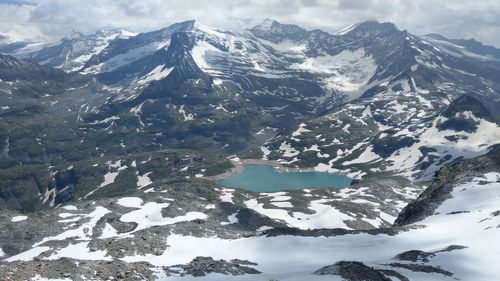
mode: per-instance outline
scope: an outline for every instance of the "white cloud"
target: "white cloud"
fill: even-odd
[[[0,1],[0,33],[16,34],[21,37],[30,37],[54,40],[72,31],[92,32],[99,28],[123,28],[140,32],[161,28],[182,20],[195,19],[212,26],[233,30],[255,24],[265,18],[272,18],[282,22],[293,23],[309,28],[319,28],[334,32],[352,23],[371,19],[394,22],[399,27],[416,34],[439,33],[451,38],[475,38],[485,43],[500,46],[500,37],[496,36],[500,30],[500,0],[469,1],[463,0],[421,0],[417,1],[395,0],[222,0],[201,1],[187,0],[144,0],[140,1],[128,0],[14,0]]]
[[[4,34],[8,34],[14,40],[19,40],[23,38],[32,37],[32,38],[41,39],[45,37],[36,26],[26,24],[30,17],[32,6],[24,6],[4,4],[0,4],[0,33]]]

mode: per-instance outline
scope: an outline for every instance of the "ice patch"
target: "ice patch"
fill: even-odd
[[[149,177],[149,175],[152,173],[150,172],[147,173],[143,175],[137,175],[137,186],[140,190],[141,189],[147,186],[152,184],[153,183]]]
[[[217,53],[221,51],[209,43],[204,41],[199,41],[193,48],[191,52],[191,54],[194,60],[198,67],[199,67],[203,70],[209,70],[211,67],[209,63],[207,61],[207,56],[211,54],[212,53]]]
[[[26,216],[20,215],[22,216],[16,216],[11,219],[11,222],[18,222],[23,221],[29,218]]]
[[[143,202],[143,201],[141,198],[137,197],[123,197],[118,200],[117,203],[118,204],[125,207],[134,208],[139,208],[142,206]]]
[[[104,181],[95,189],[84,196],[86,198],[102,188],[113,183],[118,175],[119,175],[119,172],[128,168],[125,164],[122,167],[121,160],[119,160],[115,162],[108,161],[107,163],[109,172],[104,175]],[[116,170],[117,171],[112,171],[112,170]]]
[[[238,219],[237,216],[238,212],[236,212],[227,217],[228,222],[221,222],[221,225],[227,225],[234,224],[238,223]]]
[[[308,208],[315,212],[312,214],[307,214],[300,212],[294,212],[290,213],[289,211],[281,209],[268,209],[263,207],[265,203],[260,203],[255,199],[252,199],[245,201],[245,205],[249,208],[273,219],[285,222],[288,226],[304,229],[336,228],[351,229],[342,221],[347,220],[352,220],[353,218],[341,212],[334,207],[323,203],[328,203],[329,201],[325,199],[315,200],[311,201]]]
[[[76,211],[78,210],[76,206],[70,205],[65,205],[67,206],[63,206],[62,209],[64,209],[68,211]]]
[[[18,261],[29,261],[36,257],[42,253],[48,250],[50,250],[50,247],[42,246],[44,247],[37,247],[31,248],[31,249],[11,257],[6,259],[5,261],[9,262]]]
[[[282,202],[271,202],[271,204],[279,208],[293,208],[293,206],[290,202],[284,201]]]
[[[284,157],[292,157],[297,156],[300,152],[296,150],[287,142],[282,142],[280,145],[279,149],[283,156]]]
[[[262,159],[265,160],[267,160],[268,155],[272,152],[265,146],[260,146],[260,150],[262,151],[263,155]]]
[[[233,192],[235,191],[234,189],[224,188],[221,191],[221,193],[220,200],[223,202],[235,203],[233,201]]]
[[[194,120],[195,115],[191,113],[186,113],[186,111],[184,109],[184,105],[181,105],[179,108],[178,112],[183,115],[184,119],[185,122]]]
[[[300,136],[302,133],[309,132],[311,131],[305,128],[306,124],[305,123],[301,123],[299,126],[299,127],[296,131],[292,132],[292,136],[295,137]]]
[[[100,250],[91,252],[88,248],[89,242],[79,242],[81,243],[72,244],[68,245],[68,246],[56,251],[55,253],[45,259],[50,260],[57,260],[63,258],[70,258],[82,260],[100,260],[109,261],[113,259],[107,255],[107,251]]]
[[[347,165],[358,164],[369,163],[373,162],[377,160],[381,160],[380,156],[377,154],[373,152],[373,148],[372,146],[368,146],[356,159],[348,161],[343,162],[342,165],[346,166]]]
[[[127,213],[121,216],[120,220],[123,222],[132,222],[137,223],[137,227],[132,231],[134,232],[151,227],[156,226],[168,225],[186,221],[190,221],[198,219],[206,219],[207,215],[203,213],[197,212],[189,212],[184,215],[175,217],[163,217],[161,211],[169,205],[168,203],[164,203],[148,202],[141,206],[140,209]]]
[[[363,90],[367,86],[370,79],[376,73],[377,65],[372,57],[367,55],[362,47],[354,51],[345,50],[336,55],[325,55],[306,59],[306,60],[299,64],[295,64],[290,67],[303,70],[310,72],[324,74],[328,74],[324,80],[324,86],[326,89],[339,91],[344,93],[353,98],[357,97]]]
[[[78,214],[84,217],[90,219],[86,222],[81,224],[76,228],[68,230],[55,236],[43,238],[41,241],[34,244],[35,247],[44,243],[48,241],[59,240],[64,240],[70,238],[70,237],[79,239],[80,240],[91,240],[93,233],[93,229],[99,220],[106,214],[110,212],[109,210],[101,206],[97,206],[94,211],[88,214]]]
[[[137,83],[142,84],[147,84],[151,82],[151,81],[160,80],[168,76],[174,68],[173,67],[169,68],[165,68],[165,65],[159,65],[150,72],[145,75],[139,80],[137,80]]]

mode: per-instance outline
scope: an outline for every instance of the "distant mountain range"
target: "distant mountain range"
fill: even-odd
[[[69,73],[79,84],[66,87],[70,90],[86,91],[90,86],[82,87],[79,82],[85,80],[96,90],[77,101],[66,98],[68,92],[60,95],[72,108],[76,128],[84,127],[91,131],[77,137],[85,139],[90,133],[106,130],[118,150],[144,150],[133,143],[121,142],[122,135],[134,132],[141,140],[159,148],[165,145],[191,148],[208,147],[229,152],[238,152],[254,148],[262,140],[254,133],[267,131],[270,135],[285,132],[303,121],[316,118],[322,120],[350,107],[365,111],[368,121],[358,120],[333,121],[343,128],[346,124],[364,126],[371,122],[370,133],[361,128],[356,137],[370,137],[374,140],[355,139],[355,144],[365,140],[366,144],[338,158],[335,152],[351,147],[351,142],[344,139],[343,144],[325,147],[330,157],[297,159],[297,164],[307,166],[323,163],[341,170],[342,165],[333,165],[332,159],[339,163],[367,149],[370,144],[380,147],[378,134],[385,136],[384,141],[393,144],[381,153],[385,159],[419,138],[398,132],[420,126],[432,126],[433,120],[455,100],[465,95],[481,104],[477,110],[487,109],[488,121],[498,122],[498,93],[500,61],[498,50],[473,41],[450,40],[438,35],[416,36],[398,29],[391,23],[365,22],[354,25],[336,34],[331,34],[318,30],[308,31],[298,26],[266,20],[261,24],[240,33],[218,30],[193,21],[180,22],[159,30],[136,35],[122,30],[100,31],[87,36],[77,33],[32,52],[21,52],[18,56],[43,65],[56,67]],[[448,162],[463,155],[443,154],[433,156],[433,163],[446,156]],[[297,143],[296,151],[314,145],[314,140]],[[3,83],[4,92],[23,87]],[[272,141],[268,149],[277,150],[280,145]],[[423,166],[434,166],[427,175],[440,166],[427,163]],[[411,169],[422,161],[412,160]],[[105,100],[90,95],[106,96]],[[331,134],[335,124],[329,124]],[[270,157],[280,157],[278,151]]]

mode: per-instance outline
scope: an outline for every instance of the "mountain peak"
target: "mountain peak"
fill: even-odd
[[[133,32],[123,29],[115,28],[117,29],[98,29],[95,33],[90,35],[91,36],[93,35],[99,37],[106,37],[110,36],[118,38],[125,38],[132,37],[137,35],[137,33]]]
[[[74,31],[72,32],[65,37],[63,38],[67,40],[79,39],[85,36],[80,32],[76,31]]]
[[[197,21],[193,19],[189,19],[191,20],[180,21],[182,22],[177,22],[171,25],[172,26],[177,26],[184,27],[186,29],[190,29],[194,27],[197,23]]]
[[[391,22],[379,22],[376,20],[369,20],[357,24],[355,29],[373,29],[382,30],[395,31],[399,31],[395,24]]]
[[[296,25],[292,24],[283,24],[271,19],[265,18],[261,24],[257,25],[250,29],[250,32],[257,37],[276,43],[284,40],[299,41],[304,39],[309,36],[309,32],[302,28]]]
[[[469,52],[485,56],[492,56],[496,58],[500,58],[500,49],[493,46],[486,45],[474,39],[451,39],[439,34],[431,33],[423,36],[423,38],[429,39],[435,41],[442,41],[452,43],[451,47],[449,44],[445,47],[449,48],[452,47],[459,51],[463,49],[467,50]],[[455,47],[452,46],[455,45]]]
[[[491,116],[490,112],[486,106],[480,100],[480,99],[472,94],[464,94],[451,102],[449,106],[443,111],[442,115],[446,117],[451,118],[455,117],[457,113],[462,113],[467,111],[473,113],[477,117],[492,121],[493,119]]]
[[[280,23],[274,20],[269,18],[265,18],[261,23],[261,24],[257,25],[262,29],[265,30],[269,30],[275,25],[279,25]]]
[[[197,21],[196,20],[193,24],[193,28],[194,28],[205,33],[212,34],[220,33],[216,28],[206,25]]]
[[[132,37],[137,35],[138,33],[123,29],[118,29],[117,31],[119,32],[119,36],[122,37]]]
[[[344,35],[355,29],[359,24],[360,23],[356,23],[354,24],[348,25],[347,27],[343,28],[337,32],[336,31],[336,35],[340,35],[338,36]]]
[[[423,35],[424,38],[430,38],[440,40],[448,40],[448,38],[447,38],[442,35],[435,33],[431,33]]]
[[[252,30],[257,29],[257,30],[266,31],[270,31],[268,32],[274,31],[285,28],[290,28],[303,30],[306,31],[304,29],[294,24],[284,24],[277,21],[269,18],[265,18],[261,23],[253,27]]]
[[[186,31],[191,30],[195,28],[196,22],[195,20],[184,20],[186,21],[176,22],[159,30],[156,30],[144,33],[141,33],[141,35],[153,34],[158,33],[163,33],[170,34],[172,30],[179,31]]]
[[[402,32],[393,23],[389,22],[379,22],[375,20],[370,20],[351,25],[339,31],[334,35],[341,36],[368,37],[371,38],[374,36],[377,37],[386,36]]]

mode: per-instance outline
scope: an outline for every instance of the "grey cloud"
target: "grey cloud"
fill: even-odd
[[[368,9],[372,7],[373,1],[367,0],[352,1],[350,0],[339,0],[338,3],[338,8],[341,9],[349,9],[360,10],[364,10]]]

